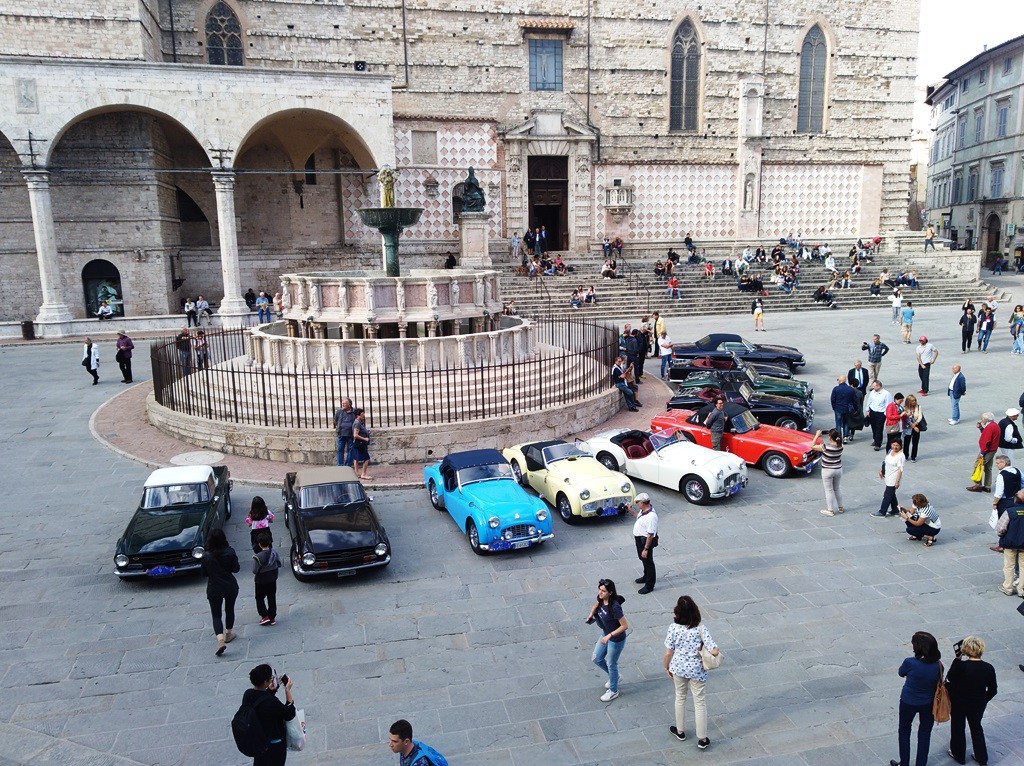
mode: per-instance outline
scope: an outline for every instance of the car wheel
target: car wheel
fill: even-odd
[[[602,452],[597,455],[597,460],[604,466],[610,470],[618,472],[620,469],[616,460],[609,452]]]
[[[228,492],[225,499],[225,518],[226,520],[231,518],[232,510],[231,499],[230,492]]]
[[[310,582],[312,578],[298,573],[297,571],[298,563],[295,546],[293,545],[290,550],[290,561],[291,569],[296,580],[300,582]]]
[[[799,422],[790,416],[785,416],[776,421],[775,425],[778,427],[795,430],[799,430]]]
[[[474,522],[470,518],[467,522],[466,530],[471,548],[476,555],[483,555],[487,552],[480,548],[479,532]]]
[[[564,522],[571,525],[576,523],[577,519],[573,514],[571,504],[566,495],[560,492],[557,496],[556,501],[557,508],[560,516]]]
[[[762,466],[764,471],[770,476],[774,478],[783,478],[789,474],[791,467],[789,460],[784,454],[773,451],[765,454],[762,460]]]
[[[431,479],[428,484],[428,490],[431,503],[436,510],[444,510],[444,505],[435,481]]]
[[[699,505],[707,504],[710,498],[710,494],[709,489],[705,481],[699,477],[693,474],[684,476],[680,483],[680,490],[688,502]]]
[[[511,460],[511,472],[516,482],[525,487],[526,483],[524,475],[516,460]]]

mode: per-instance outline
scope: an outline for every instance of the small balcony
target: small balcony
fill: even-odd
[[[608,187],[604,189],[604,210],[618,219],[630,212],[634,206],[634,191],[632,186],[619,186]]]

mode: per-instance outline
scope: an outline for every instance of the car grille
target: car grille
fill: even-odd
[[[735,473],[726,477],[724,484],[725,490],[729,491],[735,486],[742,483],[742,478],[739,473]]]
[[[376,560],[376,555],[373,547],[361,547],[340,551],[316,554],[316,561],[312,569],[331,569],[335,568],[360,565],[370,560]]]
[[[505,528],[502,533],[502,537],[507,540],[525,539],[529,539],[535,536],[536,532],[536,526],[531,524],[515,524]]]
[[[165,565],[172,566],[177,564],[192,563],[195,561],[191,555],[190,551],[169,551],[157,553],[149,553],[133,554],[129,556],[129,568],[139,567],[146,569],[160,565]]]
[[[604,499],[591,501],[583,504],[582,509],[583,514],[590,514],[599,512],[608,506],[617,507],[621,504],[628,504],[631,499],[627,496],[616,496]]]

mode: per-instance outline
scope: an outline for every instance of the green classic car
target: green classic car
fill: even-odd
[[[737,388],[746,381],[759,393],[790,397],[806,402],[813,400],[813,390],[809,382],[792,379],[784,379],[760,374],[748,366],[742,369],[724,370],[719,369],[692,373],[679,382],[678,390],[708,387],[721,388],[724,383],[726,388]]]

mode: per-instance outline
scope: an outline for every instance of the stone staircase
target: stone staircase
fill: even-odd
[[[529,279],[515,274],[516,264],[494,264],[502,270],[501,293],[503,301],[513,300],[520,315],[535,317],[581,315],[589,319],[632,317],[658,311],[663,316],[748,313],[754,295],[737,290],[736,278],[719,275],[712,281],[705,280],[702,266],[680,264],[676,271],[682,298],[669,299],[665,281],[654,278],[653,265],[660,257],[663,261],[668,249],[668,245],[656,247],[626,247],[618,261],[621,278],[609,281],[599,277],[604,258],[599,247],[586,254],[562,253],[563,260],[576,270],[568,275]],[[917,289],[904,288],[904,299],[920,306],[961,303],[967,296],[976,300],[992,294],[1003,300],[1007,297],[1002,291],[976,279],[955,276],[937,267],[914,264],[921,287]],[[828,310],[826,305],[813,303],[812,294],[819,285],[827,283],[826,270],[820,261],[801,261],[801,286],[789,296],[767,281],[773,270],[765,264],[755,264],[750,273],[763,273],[769,295],[763,299],[767,311],[813,311]],[[883,248],[870,265],[866,264],[849,289],[834,291],[838,309],[853,309],[888,306],[889,289],[884,288],[881,297],[871,296],[868,290],[874,279],[886,265],[893,276],[903,267],[905,259]],[[572,291],[577,285],[594,286],[600,302],[575,310],[568,305]],[[718,268],[728,253],[734,258],[743,249],[724,244],[706,246],[706,255]],[[844,271],[851,240],[831,241],[839,270]],[[679,243],[674,249],[685,255],[685,250]],[[771,243],[764,243],[770,252]]]

